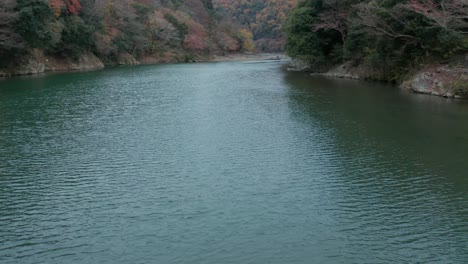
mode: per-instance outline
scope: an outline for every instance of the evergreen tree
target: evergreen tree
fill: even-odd
[[[18,17],[15,28],[17,33],[33,48],[47,48],[52,40],[52,33],[50,28],[50,24],[54,18],[53,13],[46,0],[17,0],[17,5],[16,9],[18,13]]]

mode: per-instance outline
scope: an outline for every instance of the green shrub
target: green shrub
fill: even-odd
[[[24,40],[28,43],[30,47],[37,48],[45,48],[51,45],[52,37],[52,33],[49,26],[54,16],[46,0],[18,0],[17,3],[18,19],[15,26],[16,32],[21,35]]]
[[[453,87],[454,90],[457,94],[467,96],[468,94],[468,78],[462,78],[464,77],[460,78],[454,82]]]

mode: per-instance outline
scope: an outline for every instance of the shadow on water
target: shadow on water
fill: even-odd
[[[466,208],[468,204],[468,150],[468,102],[416,94],[400,90],[393,85],[374,82],[367,82],[308,76],[302,73],[287,73],[284,80],[290,88],[289,96],[293,117],[303,122],[317,122],[333,131],[334,144],[333,148],[342,167],[339,180],[341,186],[335,188],[334,197],[339,197],[341,209],[336,214],[347,222],[350,230],[361,229],[356,220],[371,226],[387,227],[383,229],[374,229],[375,234],[368,233],[367,238],[371,241],[387,240],[384,246],[374,250],[384,252],[386,247],[390,248],[398,241],[412,236],[413,241],[407,244],[407,248],[423,248],[441,252],[452,252],[456,257],[451,261],[464,259],[462,244],[467,242],[459,239],[446,237],[448,232],[468,233],[468,217]],[[420,253],[420,259],[430,261],[432,257]],[[400,253],[407,258],[415,258],[413,254]],[[357,245],[362,244],[361,240],[353,242]],[[350,210],[356,214],[347,214]]]
[[[305,115],[320,119],[322,124],[327,124],[334,129],[339,145],[346,151],[352,151],[357,146],[363,148],[367,146],[369,152],[379,151],[389,159],[397,157],[402,160],[408,159],[415,163],[420,163],[435,172],[457,182],[457,184],[466,184],[466,170],[468,166],[465,162],[468,158],[468,109],[468,102],[410,93],[398,89],[391,85],[374,82],[365,82],[317,77],[304,78],[304,74],[296,73],[286,75],[285,80],[291,88],[290,98],[292,102],[291,107],[299,107]]]

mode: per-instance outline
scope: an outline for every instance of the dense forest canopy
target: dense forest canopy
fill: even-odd
[[[288,19],[286,27],[287,37],[287,51],[291,56],[305,60],[318,67],[325,67],[346,61],[352,61],[356,63],[366,63],[385,70],[384,79],[399,80],[409,69],[431,61],[441,61],[451,58],[457,54],[465,54],[468,48],[468,2],[463,0],[308,0],[302,0]]]
[[[249,24],[245,24],[232,18],[229,13],[217,11],[212,0],[1,0],[0,5],[0,60],[3,66],[18,56],[32,49],[39,49],[51,55],[75,58],[86,52],[92,52],[104,61],[111,62],[122,53],[129,54],[136,58],[147,56],[182,56],[191,57],[198,55],[254,50],[253,34]],[[266,24],[271,23],[273,16],[280,15],[282,20],[286,17],[281,13],[270,13]],[[262,30],[274,37],[278,36],[277,29]],[[257,28],[266,26],[258,24],[255,28],[254,32],[262,32]],[[249,14],[255,17],[255,12]]]

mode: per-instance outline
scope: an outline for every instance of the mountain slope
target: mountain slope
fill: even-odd
[[[287,16],[290,12],[297,4],[297,0],[271,0],[267,1],[255,0],[213,0],[216,10],[221,13],[231,17],[234,22],[252,31],[257,49],[265,51],[280,51],[284,50],[285,38],[283,32],[283,25],[286,20]]]

